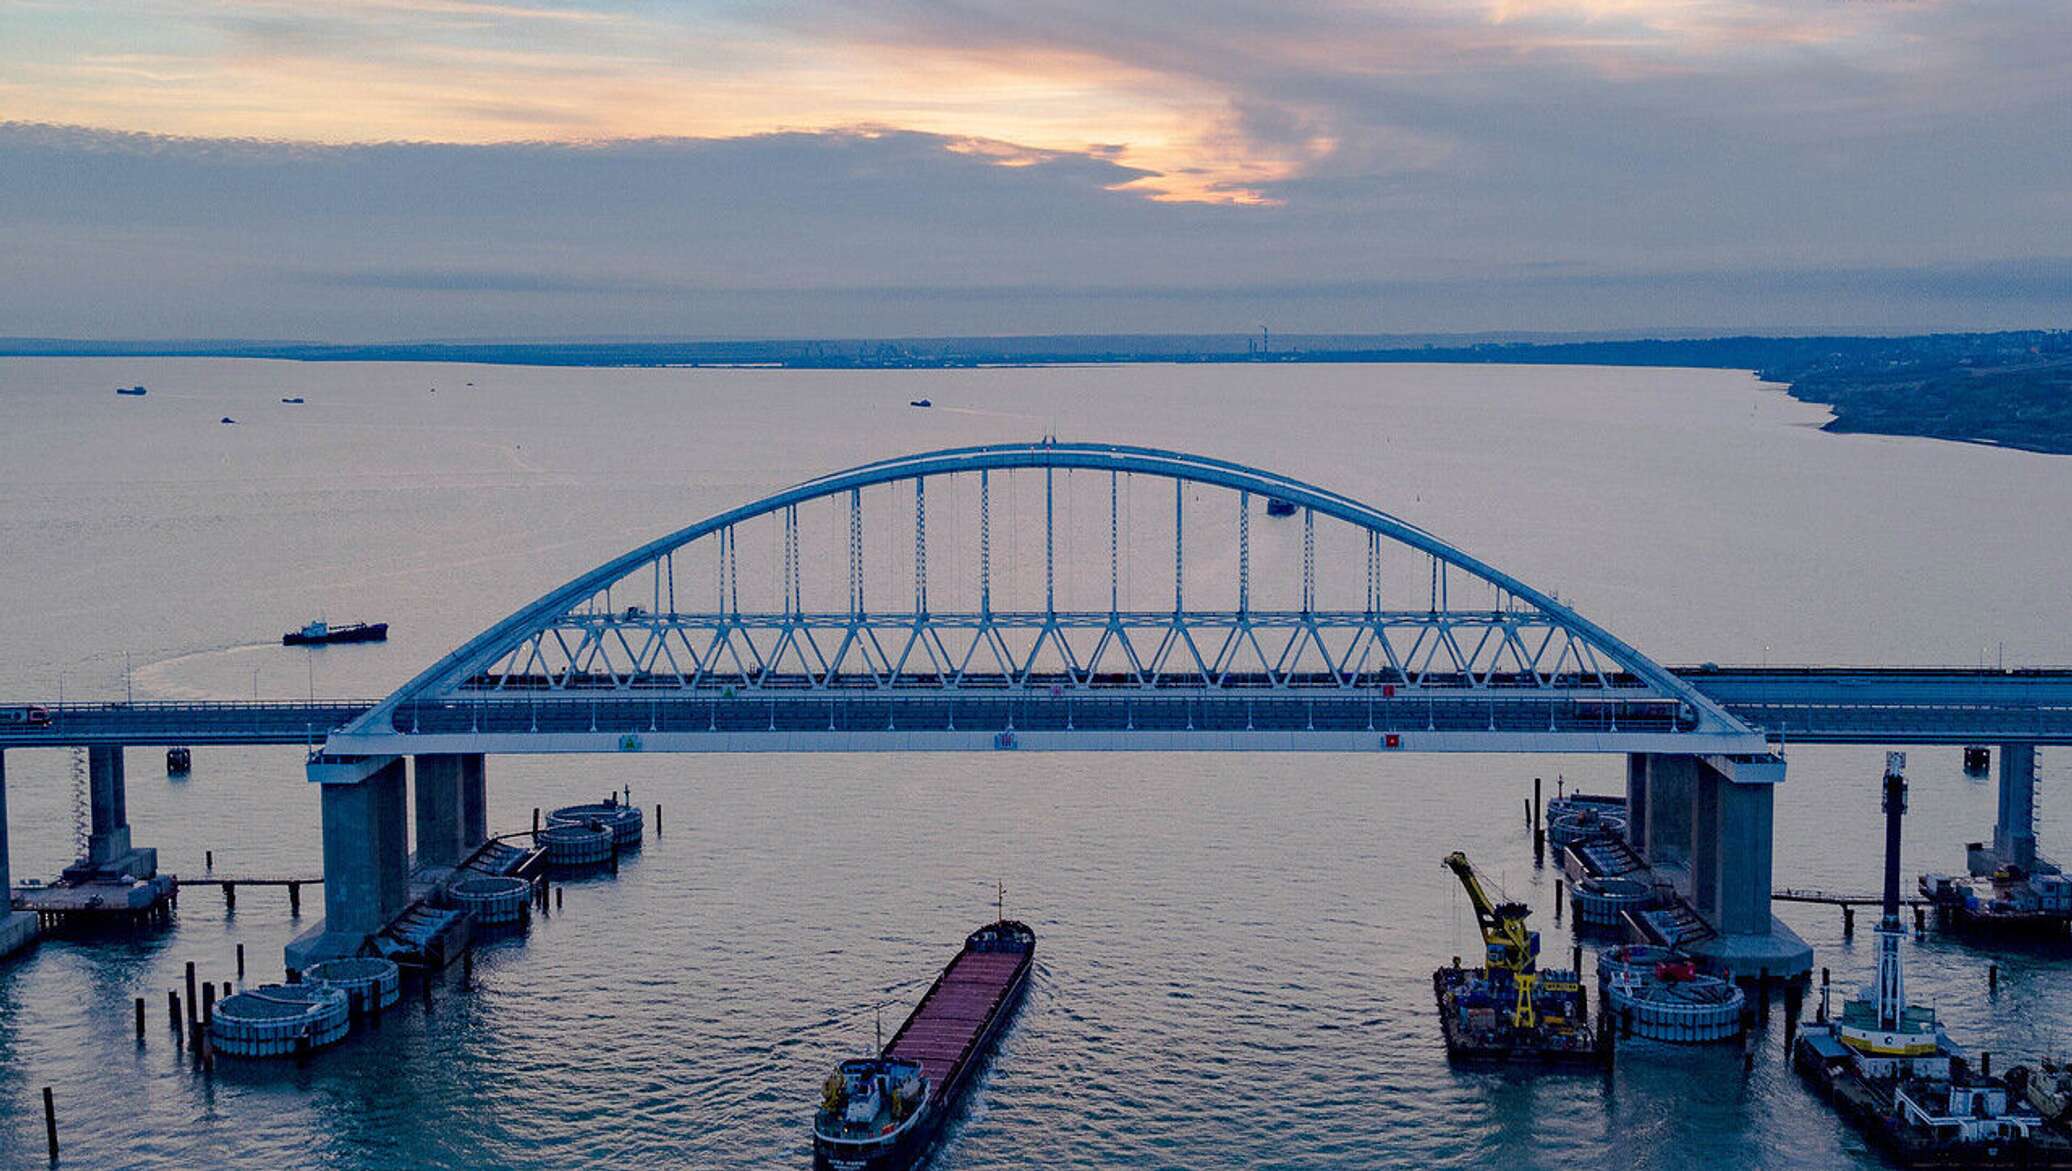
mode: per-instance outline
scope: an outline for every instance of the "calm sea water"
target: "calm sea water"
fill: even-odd
[[[564,908],[479,961],[472,991],[451,982],[305,1068],[190,1068],[166,1031],[163,996],[189,960],[225,980],[243,942],[256,979],[278,978],[281,946],[300,929],[278,894],[187,892],[176,928],[131,942],[49,942],[0,970],[0,1166],[42,1165],[40,1088],[56,1088],[68,1167],[763,1167],[807,1164],[809,1112],[828,1063],[870,1047],[875,1008],[896,1024],[1005,882],[1009,909],[1041,933],[1036,986],[938,1167],[1876,1166],[1859,1141],[1807,1095],[1782,1061],[1781,1012],[1747,1072],[1739,1050],[1632,1047],[1611,1079],[1455,1073],[1445,1065],[1429,997],[1429,970],[1476,947],[1471,917],[1437,859],[1457,847],[1550,919],[1553,873],[1536,869],[1518,811],[1534,775],[1615,792],[1616,757],[992,756],[494,759],[492,826],[522,828],[533,810],[631,785],[636,803],[665,805],[665,832],[616,876],[569,885]],[[634,543],[798,479],[896,452],[1044,435],[1153,444],[1238,459],[1349,492],[1415,521],[1568,600],[1664,661],[1923,663],[2071,662],[2072,459],[1816,431],[1826,414],[1732,372],[1484,367],[1104,368],[893,373],[566,370],[194,361],[0,361],[0,697],[375,696],[516,605]],[[164,779],[154,752],[129,755],[129,809],[135,836],[175,872],[315,872],[319,813],[295,750],[198,749],[191,779]],[[1934,937],[1908,946],[1910,990],[2003,1062],[2072,1048],[2072,965],[2054,953],[2004,955],[1998,999],[1986,995],[1983,953]],[[1778,883],[1865,889],[1876,879],[1877,749],[1796,749],[1779,803]],[[1993,787],[1961,778],[1955,750],[1915,751],[1907,869],[1952,868],[1992,821]],[[15,875],[53,874],[71,855],[70,754],[14,751],[6,758]],[[316,614],[394,623],[389,644],[307,654],[275,646],[278,633]],[[1791,906],[1782,911],[1847,985],[1869,969],[1871,936],[1844,944],[1836,914]],[[2065,756],[2043,757],[2043,842],[2060,847]],[[146,1044],[132,1041],[129,1004],[141,994],[151,1007]],[[1543,920],[1547,951],[1566,952],[1566,933]]]

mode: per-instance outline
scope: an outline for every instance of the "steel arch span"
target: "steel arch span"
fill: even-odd
[[[1552,596],[1379,509],[1319,486],[1224,460],[1145,447],[1047,442],[948,449],[888,459],[804,482],[655,539],[552,590],[449,653],[328,741],[327,755],[478,752],[1192,748],[1764,752],[1763,737],[1681,678]]]

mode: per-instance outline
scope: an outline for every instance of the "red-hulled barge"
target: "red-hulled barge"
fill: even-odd
[[[1022,923],[1003,919],[972,932],[961,951],[941,973],[904,1024],[877,1057],[844,1061],[827,1080],[814,1128],[815,1166],[823,1171],[907,1171],[927,1161],[965,1092],[1025,993],[1035,948],[1034,930]]]

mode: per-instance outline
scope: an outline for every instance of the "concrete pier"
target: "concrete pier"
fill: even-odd
[[[1715,967],[1749,979],[1766,970],[1771,977],[1791,978],[1811,971],[1811,948],[1771,913],[1774,813],[1774,785],[1784,780],[1785,770],[1782,758],[1649,754],[1628,759],[1628,841],[1647,860],[1657,879],[1668,881],[1717,935],[1689,943],[1689,950]]]
[[[286,947],[286,967],[299,972],[322,960],[357,956],[364,944],[402,911],[409,898],[408,813],[406,767],[401,757],[374,757],[309,767],[310,780],[319,783],[321,797],[325,919]]]
[[[1693,816],[1692,795],[1696,785],[1698,763],[1696,757],[1667,754],[1643,754],[1643,804],[1645,811],[1644,835],[1647,846],[1641,851],[1653,865],[1678,866],[1690,862],[1693,845]]]
[[[417,864],[451,867],[457,865],[486,840],[485,768],[482,754],[433,754],[414,757]]]
[[[11,909],[12,885],[9,852],[5,773],[5,752],[0,750],[0,958],[5,958],[35,938],[37,925],[36,915],[29,912],[16,912]]]
[[[2021,867],[2025,872],[2034,871],[2036,863],[2035,817],[2036,745],[2026,744],[2002,744],[1999,749],[1998,808],[1993,843],[2000,862]]]
[[[1628,842],[1645,857],[1648,844],[1646,830],[1649,807],[1648,755],[1635,753],[1628,755],[1626,787]]]
[[[94,746],[87,748],[90,816],[90,835],[87,855],[66,869],[63,876],[71,882],[114,881],[154,878],[157,873],[156,849],[133,847],[126,811],[126,787],[123,749],[119,746]]]

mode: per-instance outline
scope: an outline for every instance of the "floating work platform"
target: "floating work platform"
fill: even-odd
[[[2072,880],[2041,859],[2034,873],[2015,866],[2000,866],[1987,875],[1964,877],[1923,873],[1917,882],[1921,894],[1932,903],[1943,923],[1959,930],[1983,934],[2024,935],[2062,935],[2072,923]]]
[[[1456,967],[1437,968],[1432,977],[1448,1059],[1471,1064],[1515,1063],[1554,1066],[1599,1067],[1611,1062],[1611,1034],[1602,1021],[1592,1030],[1577,973],[1552,968],[1536,973],[1542,992],[1534,997],[1538,1005],[1549,1007],[1558,995],[1569,1007],[1564,1015],[1547,1014],[1534,1029],[1514,1029],[1505,1019],[1515,1001],[1515,990],[1491,979],[1487,970]]]

